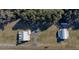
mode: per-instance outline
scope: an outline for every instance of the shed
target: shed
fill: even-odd
[[[67,29],[63,28],[62,30],[61,28],[58,32],[58,37],[61,39],[68,39],[69,35],[69,33]]]
[[[18,34],[18,42],[21,43],[23,41],[30,41],[31,31],[32,30],[25,30],[23,31],[19,31]]]

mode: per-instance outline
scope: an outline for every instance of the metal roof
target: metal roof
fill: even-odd
[[[69,35],[69,33],[67,29],[60,29],[58,32],[58,37],[61,39],[68,39]]]

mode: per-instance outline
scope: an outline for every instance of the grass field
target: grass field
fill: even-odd
[[[21,49],[23,48],[26,49],[79,49],[79,30],[69,30],[70,37],[68,38],[70,39],[63,41],[65,42],[57,43],[56,34],[56,33],[58,29],[54,26],[49,27],[47,30],[46,30],[42,32],[41,33],[38,39],[38,41],[37,45],[39,42],[40,46],[35,48],[32,47],[33,45],[32,46],[33,42],[32,38],[31,40],[28,44],[30,44],[30,48],[25,46],[27,46],[27,44],[26,42],[24,45],[22,43],[23,47]],[[15,45],[15,47],[18,47],[15,49],[20,49],[20,47],[22,46],[16,46],[16,37],[17,33],[18,30],[13,31],[12,29],[12,25],[13,26],[19,21],[16,21],[12,23],[7,25],[6,27],[5,25],[5,30],[4,31],[0,31],[0,44],[11,44]],[[62,46],[63,46],[63,47],[62,48]]]

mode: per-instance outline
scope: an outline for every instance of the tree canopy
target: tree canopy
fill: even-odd
[[[15,9],[17,10],[13,9],[15,10],[11,9],[12,10],[9,9],[5,10],[0,10],[0,20],[1,18],[0,23],[2,19],[3,22],[8,20],[9,21],[13,21],[19,19],[17,18],[21,18],[23,20],[32,20],[33,22],[38,21],[43,21],[43,20],[47,21],[51,21],[51,22],[59,20],[61,17],[62,19],[62,13],[63,15],[64,11],[59,9],[60,10],[56,9],[58,10],[52,9]]]
[[[0,12],[0,24],[6,24],[7,25],[9,23],[17,20],[20,19],[23,21],[31,21],[33,23],[45,22],[49,22],[51,24],[55,24],[59,22],[61,20],[65,21],[69,24],[73,24],[75,22],[79,23],[79,10],[77,9],[1,9]]]

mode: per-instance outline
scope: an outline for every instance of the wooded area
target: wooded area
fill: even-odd
[[[0,11],[0,28],[2,28],[8,24],[9,23],[15,21],[19,19],[21,19],[21,22],[26,23],[27,23],[27,24],[31,29],[31,25],[36,24],[37,26],[38,27],[44,26],[43,27],[47,26],[50,27],[48,26],[55,24],[53,25],[57,25],[62,22],[66,22],[70,25],[68,26],[74,29],[78,29],[79,25],[79,10],[77,9],[3,9],[1,10]],[[38,25],[41,24],[43,25]]]

